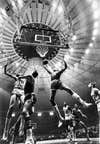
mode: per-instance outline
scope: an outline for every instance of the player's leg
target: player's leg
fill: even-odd
[[[23,108],[23,112],[21,113],[25,114],[21,116],[21,120],[20,129],[20,135],[22,130],[23,133],[23,131],[25,120],[23,116],[24,116],[24,115],[28,117],[29,116],[33,113],[34,113],[34,106],[37,101],[36,95],[33,93],[31,95],[31,99],[25,101]]]
[[[29,110],[32,104],[31,100],[26,100],[23,107],[22,116],[23,118],[21,119],[23,119],[25,123],[26,133],[26,137],[25,144],[32,143],[34,143],[34,141],[32,137],[32,123],[31,119],[30,112]],[[31,141],[32,141],[32,142],[31,143]]]
[[[68,126],[67,127],[70,140],[71,142],[74,136],[73,133],[73,121],[74,120],[70,119],[68,121],[67,119],[67,124]]]
[[[70,88],[69,88],[64,84],[62,83],[61,89],[66,91],[68,93],[74,98],[78,101],[80,102],[78,103],[80,103],[85,107],[87,107],[91,105],[91,103],[88,103],[84,101],[81,97]]]
[[[63,122],[61,121],[63,121],[63,117],[62,117],[60,112],[58,106],[55,101],[55,97],[56,95],[57,89],[51,89],[51,93],[50,100],[51,104],[53,107],[54,111],[55,111],[57,116],[59,119],[58,127],[60,127],[61,126]]]
[[[8,136],[9,127],[11,119],[12,116],[11,116],[13,112],[13,109],[17,101],[16,100],[16,96],[17,95],[13,94],[10,99],[9,108],[7,112],[5,123],[3,135],[2,140],[7,140]]]
[[[76,131],[78,124],[78,123],[74,118],[73,123],[73,128],[74,140],[76,137]]]
[[[10,130],[11,140],[10,139],[10,144],[14,144],[15,142],[16,137],[19,136],[19,129],[21,118],[20,116],[19,116],[16,122]]]
[[[79,122],[80,127],[81,126],[85,129],[87,140],[89,140],[89,136],[87,127],[84,122],[80,121]]]
[[[23,111],[22,114],[25,121],[26,133],[26,139],[25,144],[31,143],[32,144],[34,143],[34,139],[32,133],[32,125],[31,114],[33,113],[33,109],[35,102],[36,104],[36,99],[35,95],[32,95],[31,99],[26,100],[23,107]]]
[[[22,115],[20,115],[20,121],[19,132],[19,136],[23,136],[24,135],[24,131],[25,121]]]

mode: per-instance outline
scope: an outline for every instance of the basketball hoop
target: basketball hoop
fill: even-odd
[[[45,45],[45,43],[43,41],[42,44],[44,44],[44,45],[38,46],[36,47],[36,51],[39,55],[39,56],[43,58],[44,57],[45,57],[49,50],[50,49],[46,46]]]

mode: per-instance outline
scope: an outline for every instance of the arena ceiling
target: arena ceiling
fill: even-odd
[[[96,81],[99,88],[100,84],[100,79],[99,81],[100,73],[100,12],[100,0],[0,0],[0,71],[1,75],[0,78],[1,83],[0,85],[5,91],[12,91],[10,86],[10,90],[8,85],[11,84],[12,80],[3,74],[3,67],[9,60],[10,62],[8,69],[8,72],[14,74],[20,73],[18,74],[24,75],[28,73],[32,73],[33,69],[37,69],[39,73],[39,77],[37,81],[36,88],[36,92],[38,96],[39,101],[38,105],[38,109],[46,109],[51,107],[49,104],[50,81],[48,73],[43,69],[42,64],[42,59],[46,56],[46,58],[50,60],[49,63],[52,68],[61,66],[61,62],[64,57],[68,65],[68,69],[64,73],[61,78],[64,83],[76,91],[84,100],[90,101],[90,92],[87,86],[90,81]],[[72,102],[72,98],[64,92],[58,91],[56,99],[58,104],[62,105],[64,101]],[[42,35],[46,35],[45,38],[47,42],[41,41],[43,42],[38,41],[38,38],[42,39]],[[48,50],[50,53],[49,55]],[[46,55],[48,53],[48,56]]]

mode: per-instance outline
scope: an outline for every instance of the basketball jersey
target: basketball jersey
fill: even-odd
[[[100,101],[100,97],[99,90],[98,88],[92,88],[91,93],[91,95],[93,99],[95,102],[96,103],[98,103]]]
[[[12,94],[23,95],[24,95],[24,81],[20,80],[22,81],[18,80],[15,82],[14,90],[13,88]]]
[[[65,116],[65,120],[69,120],[72,119],[73,115],[72,115],[71,111],[68,110],[68,106],[65,107],[64,105],[63,109]]]

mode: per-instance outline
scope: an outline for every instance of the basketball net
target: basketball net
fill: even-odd
[[[42,42],[42,44],[44,44],[44,45],[39,46],[36,47],[36,52],[41,56],[39,57],[43,57],[41,58],[45,57],[49,50],[50,49],[46,46],[45,46],[45,43]]]

